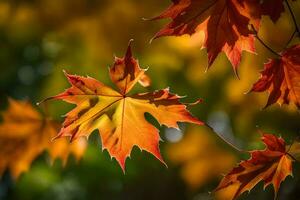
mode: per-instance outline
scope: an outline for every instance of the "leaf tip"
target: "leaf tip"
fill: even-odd
[[[194,102],[189,103],[185,103],[186,106],[194,106],[198,104],[202,103],[205,101],[201,98],[198,99]]]
[[[67,71],[64,69],[62,71],[66,77],[67,76],[69,75]]]
[[[35,104],[38,106],[39,106],[44,103],[55,98],[55,96],[53,97],[49,97],[40,101]]]
[[[62,136],[59,134],[54,137],[50,139],[52,140],[49,141],[53,142]]]
[[[131,46],[134,40],[135,39],[130,39],[128,43],[128,45],[125,56],[125,60],[132,57],[132,53]]]

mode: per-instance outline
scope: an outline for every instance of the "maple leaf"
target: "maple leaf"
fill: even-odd
[[[220,52],[224,51],[236,72],[241,59],[242,51],[255,52],[254,39],[253,33],[249,30],[248,26],[250,22],[257,27],[259,26],[260,10],[259,2],[255,0],[173,0],[173,4],[160,15],[152,19],[156,19],[170,18],[173,20],[168,24],[153,37],[156,38],[163,36],[178,36],[186,34],[191,35],[198,31],[205,31],[205,41],[203,46],[207,48],[209,65],[210,67]]]
[[[61,139],[55,141],[51,141],[57,134],[59,129],[57,128],[57,124],[56,123],[55,132],[49,137],[51,140],[50,144],[48,143],[49,147],[48,145],[47,149],[51,159],[51,163],[52,163],[57,159],[61,159],[64,167],[67,163],[68,159],[71,153],[74,156],[77,162],[81,159],[85,152],[87,145],[87,141],[83,138],[82,138],[71,143],[70,142],[67,138],[59,138]]]
[[[268,15],[274,23],[279,19],[281,15],[284,11],[285,10],[283,2],[285,1],[283,0],[263,0],[263,2],[261,4],[261,11],[263,15]],[[291,0],[294,1],[296,0]]]
[[[292,102],[300,108],[300,84],[299,86],[300,78],[300,45],[295,45],[281,53],[281,57],[279,58],[272,59],[264,65],[264,69],[261,73],[261,77],[252,87],[251,91],[258,92],[268,91],[270,93],[266,107],[272,104],[277,102],[281,105],[284,104],[288,104]]]
[[[82,155],[85,149],[86,143],[85,141],[79,141],[69,146],[67,139],[63,139],[56,144],[51,143],[51,139],[57,134],[57,123],[44,117],[32,107],[30,103],[26,101],[20,101],[9,99],[9,107],[3,114],[3,121],[0,125],[0,144],[1,148],[0,155],[0,177],[6,169],[9,169],[13,177],[16,178],[23,172],[27,171],[34,160],[47,149],[52,159],[61,158],[65,164],[69,154],[72,153],[79,159]]]
[[[264,0],[261,5],[262,14],[270,16],[271,20],[274,22],[275,22],[279,19],[282,12],[284,12],[284,8],[283,1],[285,0]]]
[[[133,147],[138,146],[141,150],[145,150],[151,153],[162,162],[164,162],[159,151],[159,131],[145,119],[145,113],[151,114],[160,124],[169,127],[178,128],[177,122],[187,122],[199,124],[204,124],[195,118],[186,110],[186,106],[179,102],[180,97],[170,93],[168,89],[160,90],[153,92],[143,93],[130,95],[128,94],[138,81],[147,86],[149,82],[145,75],[145,70],[140,68],[137,61],[132,56],[131,48],[129,44],[125,57],[121,58],[115,58],[115,62],[109,71],[112,82],[118,87],[119,91],[116,91],[100,82],[90,77],[83,77],[75,75],[65,74],[72,86],[64,92],[48,99],[60,99],[73,104],[78,105],[67,114],[62,128],[57,137],[68,136],[73,140],[81,136],[89,136],[93,130],[98,129],[99,131],[102,143],[102,149],[107,149],[111,157],[115,157],[124,172],[126,159],[130,154]]]
[[[264,189],[269,185],[273,185],[276,197],[280,184],[284,181],[287,176],[292,175],[292,163],[294,160],[287,151],[285,141],[281,138],[271,134],[263,134],[262,140],[266,146],[266,150],[256,150],[250,152],[251,156],[250,160],[243,161],[223,178],[218,186],[216,190],[217,191],[230,188],[235,188],[235,192],[232,192],[232,198],[230,199],[235,199],[243,193],[250,190],[257,184],[261,181],[264,181]]]

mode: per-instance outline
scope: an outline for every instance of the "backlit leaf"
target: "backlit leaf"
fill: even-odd
[[[253,86],[251,91],[258,92],[262,92],[267,91],[270,93],[266,107],[275,103],[284,104],[288,104],[292,102],[298,107],[300,107],[300,54],[300,45],[295,45],[285,51],[281,53],[281,57],[279,58],[272,59],[267,63],[265,64],[264,69],[261,73],[261,77]]]
[[[65,164],[70,153],[74,154],[78,160],[84,153],[86,145],[86,141],[77,141],[76,143],[70,144],[65,138],[56,143],[52,143],[51,140],[57,133],[58,127],[57,123],[49,119],[44,117],[32,107],[32,105],[28,102],[9,99],[9,107],[3,114],[3,121],[0,125],[0,144],[1,148],[0,155],[0,176],[7,168],[15,179],[23,172],[28,170],[33,161],[47,149],[53,162],[57,158],[61,158]]]
[[[162,125],[169,127],[178,128],[177,122],[188,122],[198,124],[204,124],[192,116],[187,110],[185,105],[179,102],[180,97],[170,93],[168,89],[160,90],[152,92],[136,94],[128,94],[138,81],[144,86],[149,84],[149,78],[145,76],[145,70],[140,68],[137,61],[132,56],[130,44],[124,58],[115,58],[115,62],[109,71],[112,82],[116,85],[119,91],[115,90],[92,78],[66,74],[69,81],[72,86],[64,92],[49,99],[60,99],[73,104],[78,105],[67,114],[63,126],[57,137],[70,136],[72,141],[82,136],[88,137],[95,129],[98,129],[101,137],[102,145],[102,149],[107,149],[110,155],[116,159],[124,171],[126,158],[130,156],[131,151],[134,146],[138,146],[141,150],[145,150],[151,153],[160,161],[164,162],[159,151],[159,131],[145,119],[145,113],[149,113]]]
[[[286,145],[284,140],[271,134],[263,134],[262,139],[266,146],[266,150],[255,150],[250,152],[251,156],[250,160],[243,161],[223,178],[216,190],[217,191],[230,188],[236,188],[232,193],[232,198],[230,199],[235,199],[243,193],[250,190],[261,181],[265,182],[264,183],[264,188],[269,185],[273,185],[275,192],[275,196],[277,195],[281,182],[283,182],[287,176],[292,175],[292,166],[293,158],[288,154]]]
[[[186,34],[191,35],[199,31],[204,31],[206,39],[203,46],[207,48],[208,55],[209,67],[214,61],[220,52],[224,52],[233,66],[234,70],[236,71],[241,60],[242,51],[255,52],[254,41],[254,36],[247,26],[251,23],[257,27],[259,26],[260,6],[257,0],[202,0],[173,0],[173,4],[160,15],[154,19],[172,18],[172,21],[157,33],[154,38],[157,38],[163,36],[180,36]]]

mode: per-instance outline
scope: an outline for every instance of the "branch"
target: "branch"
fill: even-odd
[[[289,39],[286,43],[285,47],[286,49],[294,37],[297,32],[297,30],[295,30],[292,35],[291,35]]]

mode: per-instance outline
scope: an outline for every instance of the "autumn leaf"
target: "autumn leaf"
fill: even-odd
[[[300,56],[300,45],[295,45],[281,53],[281,57],[272,59],[264,65],[264,69],[261,73],[261,77],[252,87],[251,91],[258,92],[262,92],[267,91],[270,93],[266,107],[275,103],[284,104],[288,104],[292,101],[299,109],[300,105]]]
[[[287,151],[288,149],[283,139],[279,137],[275,136],[271,134],[263,134],[262,139],[266,146],[266,150],[256,150],[250,152],[251,156],[250,160],[243,161],[223,178],[216,190],[217,192],[225,189],[232,188],[236,188],[232,193],[232,198],[230,199],[235,199],[243,193],[250,190],[261,181],[265,182],[264,183],[264,189],[269,185],[273,185],[276,196],[280,186],[281,182],[283,182],[287,176],[292,175],[292,163],[294,160]]]
[[[262,14],[270,16],[271,20],[274,22],[275,22],[279,19],[282,12],[284,12],[284,8],[283,1],[285,0],[264,0],[261,5],[262,9]]]
[[[55,141],[51,141],[47,149],[51,159],[51,163],[52,163],[57,159],[61,159],[64,167],[67,163],[70,154],[74,155],[75,159],[78,161],[81,159],[85,152],[87,145],[87,141],[83,138],[81,138],[71,143],[70,142],[67,138],[59,138],[61,139]],[[55,135],[51,134],[51,140],[57,135],[59,129],[55,128]]]
[[[279,19],[281,15],[284,11],[285,10],[283,2],[285,1],[283,0],[263,0],[261,4],[261,11],[263,15],[268,15],[274,23]],[[291,0],[294,1],[296,0]]]
[[[254,36],[247,26],[251,23],[255,25],[258,29],[260,14],[260,6],[257,0],[208,0],[204,1],[198,0],[173,0],[173,4],[160,15],[154,18],[155,19],[171,18],[173,20],[168,24],[153,37],[156,38],[163,36],[180,36],[186,34],[191,35],[199,31],[204,31],[206,39],[203,46],[207,48],[209,65],[210,67],[220,52],[224,52],[236,71],[241,60],[242,51],[255,52],[254,40]]]
[[[146,77],[144,69],[140,69],[137,61],[132,56],[131,48],[129,44],[125,57],[121,58],[115,58],[115,62],[109,71],[112,82],[116,85],[119,90],[118,92],[100,82],[90,77],[83,77],[75,75],[65,74],[72,86],[64,92],[49,99],[60,99],[73,104],[78,105],[67,114],[62,128],[57,137],[70,136],[72,141],[82,136],[88,137],[95,129],[99,130],[102,143],[102,149],[107,149],[110,155],[116,159],[124,172],[126,158],[130,156],[131,151],[134,146],[138,146],[141,150],[145,150],[151,153],[160,161],[164,162],[159,151],[159,131],[145,119],[145,113],[151,114],[160,124],[169,127],[178,128],[177,122],[188,122],[198,124],[204,124],[195,118],[187,111],[186,106],[179,102],[180,97],[170,93],[168,89],[160,90],[153,92],[134,94],[128,94],[138,81],[144,86],[149,84],[149,78]]]
[[[53,162],[57,158],[61,158],[65,164],[69,154],[73,153],[78,160],[81,157],[85,149],[86,141],[79,141],[69,146],[67,139],[63,139],[57,143],[51,143],[51,139],[57,134],[57,123],[44,117],[32,107],[31,103],[24,101],[17,101],[9,98],[9,107],[3,114],[3,121],[0,125],[0,144],[1,148],[0,155],[0,177],[7,168],[15,179],[23,172],[27,171],[34,160],[47,149]]]

